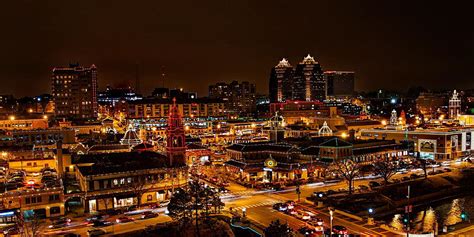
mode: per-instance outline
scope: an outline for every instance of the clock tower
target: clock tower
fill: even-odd
[[[166,152],[169,159],[170,165],[175,167],[178,166],[186,166],[186,161],[185,152],[186,154],[185,136],[182,119],[176,104],[176,98],[173,98],[173,104],[170,110],[169,114],[167,132],[166,130],[167,136],[167,141]]]

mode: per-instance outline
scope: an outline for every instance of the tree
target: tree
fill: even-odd
[[[383,178],[385,182],[384,185],[386,185],[391,177],[396,174],[397,170],[397,166],[391,161],[387,158],[384,158],[377,161],[373,164],[374,168],[374,175],[379,175]]]
[[[24,216],[22,212],[20,212],[17,217],[17,225],[21,232],[21,236],[28,237],[33,237],[40,236],[39,230],[41,226],[41,219],[38,215],[37,213],[33,212],[33,215],[26,217]]]
[[[349,194],[352,194],[353,185],[353,181],[359,174],[360,167],[359,163],[356,162],[350,159],[341,159],[339,160],[335,160],[332,165],[332,170],[337,173],[345,179],[348,183],[348,188]]]
[[[138,208],[140,208],[142,203],[142,196],[149,191],[154,187],[155,183],[150,183],[146,182],[146,178],[144,177],[136,176],[131,183],[129,183],[128,187],[135,196],[136,196],[137,200],[137,204]]]
[[[418,162],[420,166],[424,173],[424,177],[427,178],[427,161],[424,159],[418,159]]]
[[[290,237],[294,236],[293,233],[292,229],[285,223],[286,224],[281,223],[279,219],[276,220],[271,222],[269,226],[268,227],[264,229],[265,236],[268,237]]]
[[[209,208],[213,206],[216,212],[224,205],[217,193],[209,187],[198,181],[200,180],[191,180],[186,188],[179,188],[173,195],[168,206],[168,210],[171,216],[176,219],[180,221],[181,223],[185,223],[190,220],[194,212],[196,228],[196,234],[199,233],[199,223],[200,211],[208,220],[209,214]]]
[[[181,188],[177,188],[171,198],[167,208],[173,218],[176,219],[181,222],[187,222],[187,220],[191,217],[192,207],[192,198],[187,190]]]

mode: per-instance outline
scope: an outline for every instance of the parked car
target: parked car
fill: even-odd
[[[419,178],[419,175],[415,174],[411,174],[410,177],[411,179],[415,179]]]
[[[360,185],[358,186],[361,191],[368,191],[369,189],[369,187],[365,185]]]
[[[449,168],[444,168],[443,170],[446,172],[450,172],[453,171]]]
[[[402,177],[402,181],[409,181],[410,179],[411,178],[407,176],[403,176],[405,177]]]
[[[106,215],[98,214],[99,215],[94,215],[87,218],[86,217],[86,221],[93,222],[91,221],[103,220],[109,217],[110,216]]]
[[[118,223],[125,223],[134,221],[134,219],[126,216],[123,216],[116,219],[117,224]]]
[[[372,188],[374,188],[380,186],[380,184],[378,182],[374,181],[370,181],[369,183],[369,187]]]
[[[13,226],[13,227],[8,228],[4,230],[3,229],[3,233],[6,237],[7,236],[19,235],[20,234],[19,230],[17,226]]]
[[[400,183],[400,180],[396,178],[394,178],[390,180],[394,183]]]
[[[87,231],[87,235],[90,236],[96,236],[105,235],[106,233],[106,231],[102,229],[90,229]]]
[[[163,200],[165,201],[161,201],[159,205],[160,207],[164,207],[169,205],[170,201],[171,200]]]
[[[141,219],[148,219],[158,217],[158,213],[150,212],[152,211],[146,211],[148,212],[144,212],[141,216]]]

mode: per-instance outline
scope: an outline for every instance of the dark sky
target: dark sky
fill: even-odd
[[[329,0],[287,1],[240,0],[168,1],[152,0],[130,1],[81,0],[77,1],[13,0],[3,2],[0,11],[0,93],[24,96],[50,92],[50,71],[53,66],[67,65],[70,61],[88,65],[95,63],[99,70],[99,84],[102,89],[108,84],[121,85],[134,82],[137,62],[141,65],[141,85],[145,94],[160,85],[161,67],[165,68],[167,79],[166,86],[185,88],[203,95],[207,94],[207,86],[218,81],[247,80],[256,83],[259,91],[266,93],[270,69],[283,57],[288,57],[292,65],[296,64],[309,52],[327,70],[355,70],[357,79],[356,90],[368,90],[380,88],[403,89],[418,85],[435,88],[474,88],[474,18],[472,1],[444,1],[438,4],[434,1],[391,0],[341,1]]]

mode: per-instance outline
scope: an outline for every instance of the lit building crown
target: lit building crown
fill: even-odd
[[[317,63],[314,59],[309,53],[303,60],[301,63],[302,64],[317,64]]]
[[[289,62],[286,58],[283,58],[276,66],[276,67],[281,68],[292,67]]]

